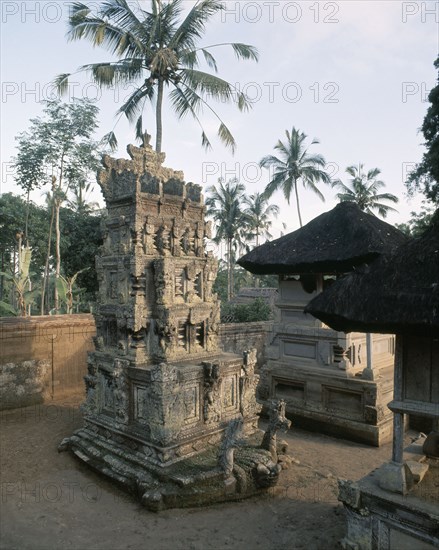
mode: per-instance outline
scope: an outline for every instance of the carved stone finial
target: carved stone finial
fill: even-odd
[[[149,145],[150,147],[151,135],[148,134],[146,130],[145,131],[142,136],[143,146],[145,148],[147,148]]]

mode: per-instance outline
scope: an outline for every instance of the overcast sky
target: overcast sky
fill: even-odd
[[[362,1],[310,2],[226,0],[224,11],[209,24],[203,45],[227,42],[245,42],[256,46],[260,53],[260,62],[238,62],[226,47],[215,49],[220,76],[235,84],[253,100],[253,109],[244,114],[226,104],[215,106],[234,134],[238,147],[234,157],[214,137],[217,124],[207,113],[203,120],[214,145],[213,151],[208,153],[201,149],[200,129],[190,118],[179,124],[170,109],[165,109],[163,149],[167,156],[165,165],[184,171],[186,180],[206,186],[216,183],[218,177],[237,177],[246,185],[248,194],[263,190],[268,181],[268,172],[258,168],[259,159],[272,152],[278,139],[294,126],[321,142],[309,150],[325,155],[331,175],[343,179],[346,166],[363,162],[366,168],[380,167],[387,191],[400,196],[399,213],[387,217],[392,224],[406,221],[411,210],[419,210],[421,196],[408,203],[405,193],[404,179],[408,168],[421,159],[423,148],[419,130],[428,107],[427,96],[437,77],[433,64],[439,49],[439,2]],[[73,72],[83,63],[111,60],[106,50],[92,47],[88,42],[66,42],[69,1],[3,1],[1,47],[2,104],[1,143],[2,165],[1,192],[19,192],[11,172],[10,159],[15,153],[15,135],[29,127],[29,119],[42,113],[41,100],[50,99],[53,92],[50,83],[58,73]],[[74,76],[72,96],[96,99],[100,110],[100,136],[113,129],[115,112],[130,90],[99,91],[84,77]],[[323,203],[311,192],[300,189],[304,223],[335,205],[333,188],[321,186],[327,202]],[[278,192],[271,200],[282,208],[273,236],[278,237],[283,221],[290,231],[298,227],[295,205],[288,205]],[[126,156],[126,145],[134,140],[134,129],[122,120],[115,129],[120,145],[117,156]],[[150,108],[144,115],[148,132],[155,134],[153,112]],[[96,186],[96,197],[103,203]]]

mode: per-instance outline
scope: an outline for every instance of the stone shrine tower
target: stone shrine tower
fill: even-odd
[[[98,179],[108,207],[108,218],[104,224],[104,244],[97,265],[100,288],[99,311],[96,317],[99,351],[111,349],[111,355],[129,362],[131,366],[144,367],[166,361],[199,359],[203,356],[218,352],[219,301],[211,292],[217,269],[216,261],[205,252],[205,237],[210,237],[210,224],[204,221],[205,210],[200,186],[184,182],[182,173],[161,166],[165,155],[155,153],[148,144],[141,148],[130,145],[128,151],[132,160],[104,158],[105,169],[100,172]]]
[[[129,159],[114,159],[106,155],[98,179],[107,205],[108,217],[103,221],[104,243],[96,263],[99,282],[99,307],[96,317],[97,335],[95,341],[96,351],[90,354],[86,379],[87,398],[84,407],[84,427],[62,443],[61,448],[71,448],[77,456],[96,469],[135,491],[149,507],[155,509],[224,499],[224,476],[217,465],[218,447],[230,423],[238,419],[241,436],[247,437],[257,433],[257,414],[260,408],[256,401],[255,392],[258,377],[254,373],[256,353],[246,352],[243,357],[222,353],[218,346],[219,302],[212,290],[218,263],[205,249],[205,238],[210,236],[210,224],[205,222],[205,209],[200,186],[184,182],[183,173],[161,166],[166,155],[154,153],[147,136],[142,147],[128,146]],[[210,453],[215,459],[209,471],[210,489],[197,488],[199,473],[182,466],[187,459]],[[270,461],[270,453],[259,448],[253,462],[267,466],[265,473],[277,477],[279,472]],[[228,493],[239,498],[255,492],[254,479],[250,484],[254,489],[236,489],[229,476]],[[186,487],[184,498],[178,485]],[[182,482],[182,467],[187,476]],[[221,483],[215,487],[215,479],[221,479]]]

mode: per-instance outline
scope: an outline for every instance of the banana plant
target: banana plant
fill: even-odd
[[[76,282],[78,276],[83,272],[90,268],[85,268],[75,273],[72,277],[64,277],[60,275],[56,280],[56,284],[59,297],[61,301],[65,303],[66,307],[66,314],[73,314],[74,286]]]
[[[0,274],[12,283],[16,296],[17,307],[0,300],[0,309],[16,316],[26,316],[30,305],[34,302],[36,295],[39,291],[39,289],[29,290],[30,284],[30,274],[29,272],[32,253],[31,248],[25,245],[19,252],[19,274],[13,274],[5,272],[0,272]]]

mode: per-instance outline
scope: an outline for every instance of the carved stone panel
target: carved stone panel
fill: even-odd
[[[224,378],[222,386],[223,402],[223,406],[226,411],[237,410],[238,400],[238,391],[237,376],[233,375]]]

